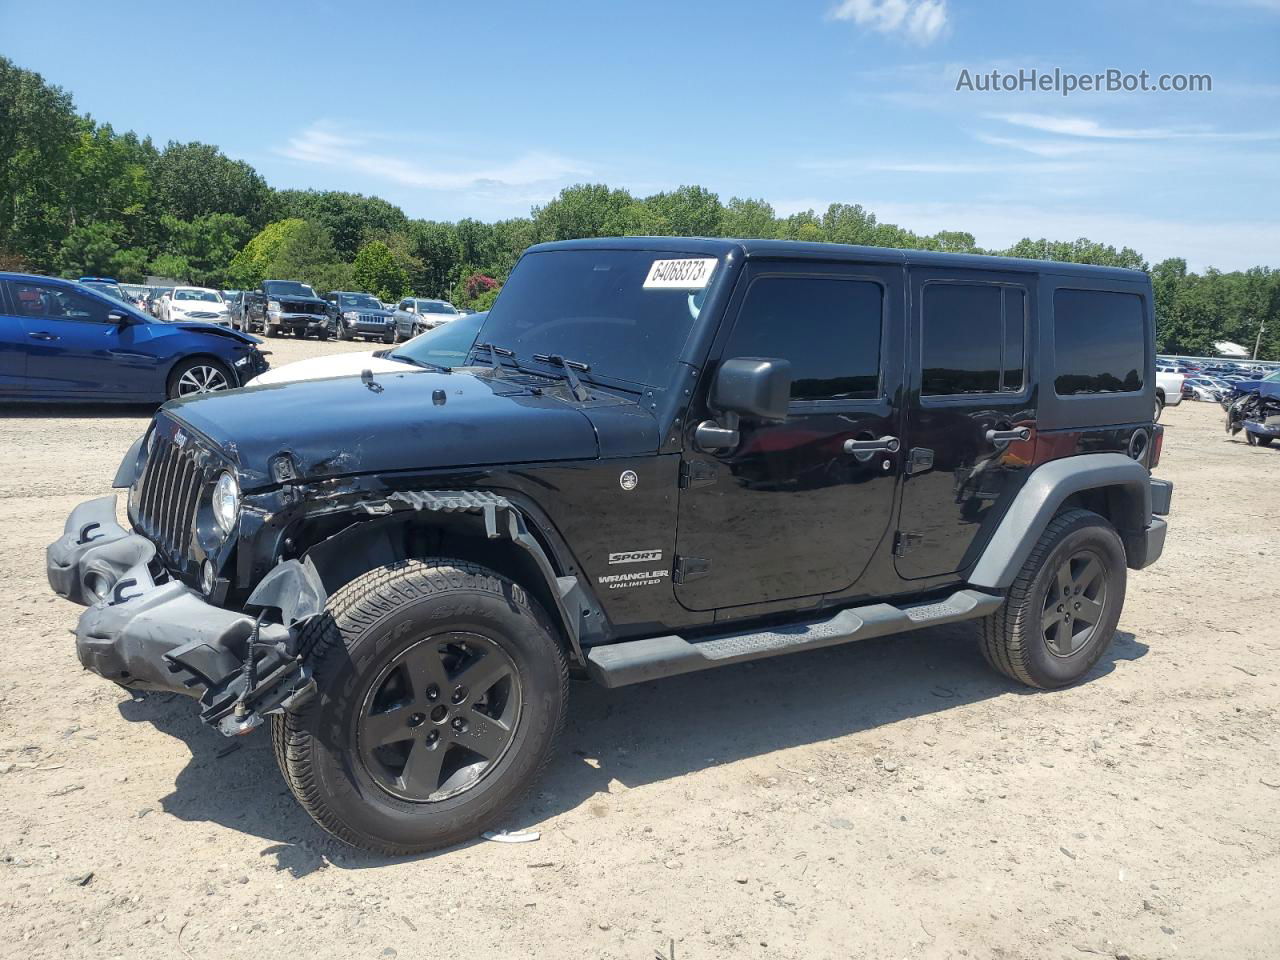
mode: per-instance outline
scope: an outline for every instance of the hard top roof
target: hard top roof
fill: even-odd
[[[662,237],[609,237],[559,241],[534,245],[529,251],[589,249],[642,250],[721,257],[735,252],[748,259],[776,259],[886,263],[1000,271],[1080,275],[1132,281],[1147,279],[1143,271],[1114,267],[1010,257],[939,252],[845,244],[768,239],[746,239]]]

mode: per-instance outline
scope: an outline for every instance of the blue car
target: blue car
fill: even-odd
[[[152,402],[238,387],[269,368],[256,337],[205,322],[162,323],[133,306],[79,283],[50,277],[0,272],[0,400]]]

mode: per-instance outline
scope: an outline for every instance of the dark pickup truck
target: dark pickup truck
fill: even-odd
[[[350,843],[398,855],[458,842],[492,826],[545,768],[566,715],[570,670],[608,688],[960,621],[973,621],[975,644],[996,671],[1033,688],[1056,688],[1085,680],[1113,641],[1130,571],[1161,556],[1172,487],[1149,474],[1158,461],[1151,280],[1142,272],[1060,263],[767,240],[604,238],[533,246],[519,261],[465,357],[448,365],[407,357],[404,369],[256,387],[167,403],[124,459],[113,485],[128,492],[128,528],[117,523],[114,496],[80,504],[47,554],[47,576],[56,593],[87,606],[74,633],[83,666],[125,687],[193,696],[205,721],[230,737],[269,721],[276,756],[295,799],[328,831]],[[111,731],[127,753],[129,730]]]
[[[301,338],[313,333],[323,340],[329,338],[331,329],[328,301],[318,297],[311,286],[296,281],[264,280],[255,290],[245,290],[237,316],[238,326],[244,326],[250,332],[263,332],[270,337],[278,337],[287,332]]]

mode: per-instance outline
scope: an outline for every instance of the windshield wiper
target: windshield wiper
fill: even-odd
[[[590,372],[589,364],[567,359],[563,356],[558,354],[533,354],[533,360],[559,366],[565,371],[565,375],[574,396],[578,401],[583,402],[590,400],[591,396],[582,384],[575,370]]]
[[[514,359],[516,353],[506,348],[486,342],[474,344],[473,351],[487,351],[489,355],[491,368],[495,377],[505,376],[498,356],[505,356]]]
[[[392,351],[385,351],[375,354],[375,356],[399,362],[403,362],[423,368],[434,369],[444,373],[452,373],[451,367],[416,358],[406,355],[398,354]]]

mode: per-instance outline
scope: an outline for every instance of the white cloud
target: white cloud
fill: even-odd
[[[841,0],[831,10],[829,16],[836,20],[850,21],[861,27],[866,27],[884,34],[901,33],[914,42],[923,45],[930,44],[941,35],[948,23],[948,0]]]
[[[1006,248],[1024,237],[1069,240],[1082,237],[1119,247],[1132,246],[1153,264],[1171,256],[1184,257],[1191,269],[1201,271],[1210,265],[1225,270],[1243,269],[1264,262],[1268,251],[1280,249],[1280,224],[1273,221],[1199,221],[1094,211],[1081,208],[1063,209],[999,203],[919,203],[884,201],[868,198],[862,202],[883,222],[891,222],[923,234],[956,229],[971,232],[980,246],[997,249]]]
[[[974,135],[978,141],[990,146],[1016,149],[1038,156],[1050,158],[1058,158],[1088,153],[1095,154],[1101,150],[1111,149],[1111,145],[1075,140],[1032,139],[996,136],[979,133]]]
[[[397,141],[384,135],[341,132],[332,123],[318,122],[294,136],[275,152],[298,162],[344,170],[420,189],[444,191],[456,191],[480,188],[523,188],[557,182],[587,173],[585,168],[561,156],[541,151],[528,151],[498,163],[454,156],[442,152],[438,146],[424,147],[402,143],[400,151],[392,152]]]
[[[1108,127],[1091,118],[1033,113],[992,113],[987,116],[1017,126],[1055,135],[1107,140],[1157,140],[1194,139],[1232,141],[1258,141],[1280,139],[1280,131],[1263,131],[1232,133],[1224,133],[1205,128],[1175,128],[1167,127],[1133,128]]]

